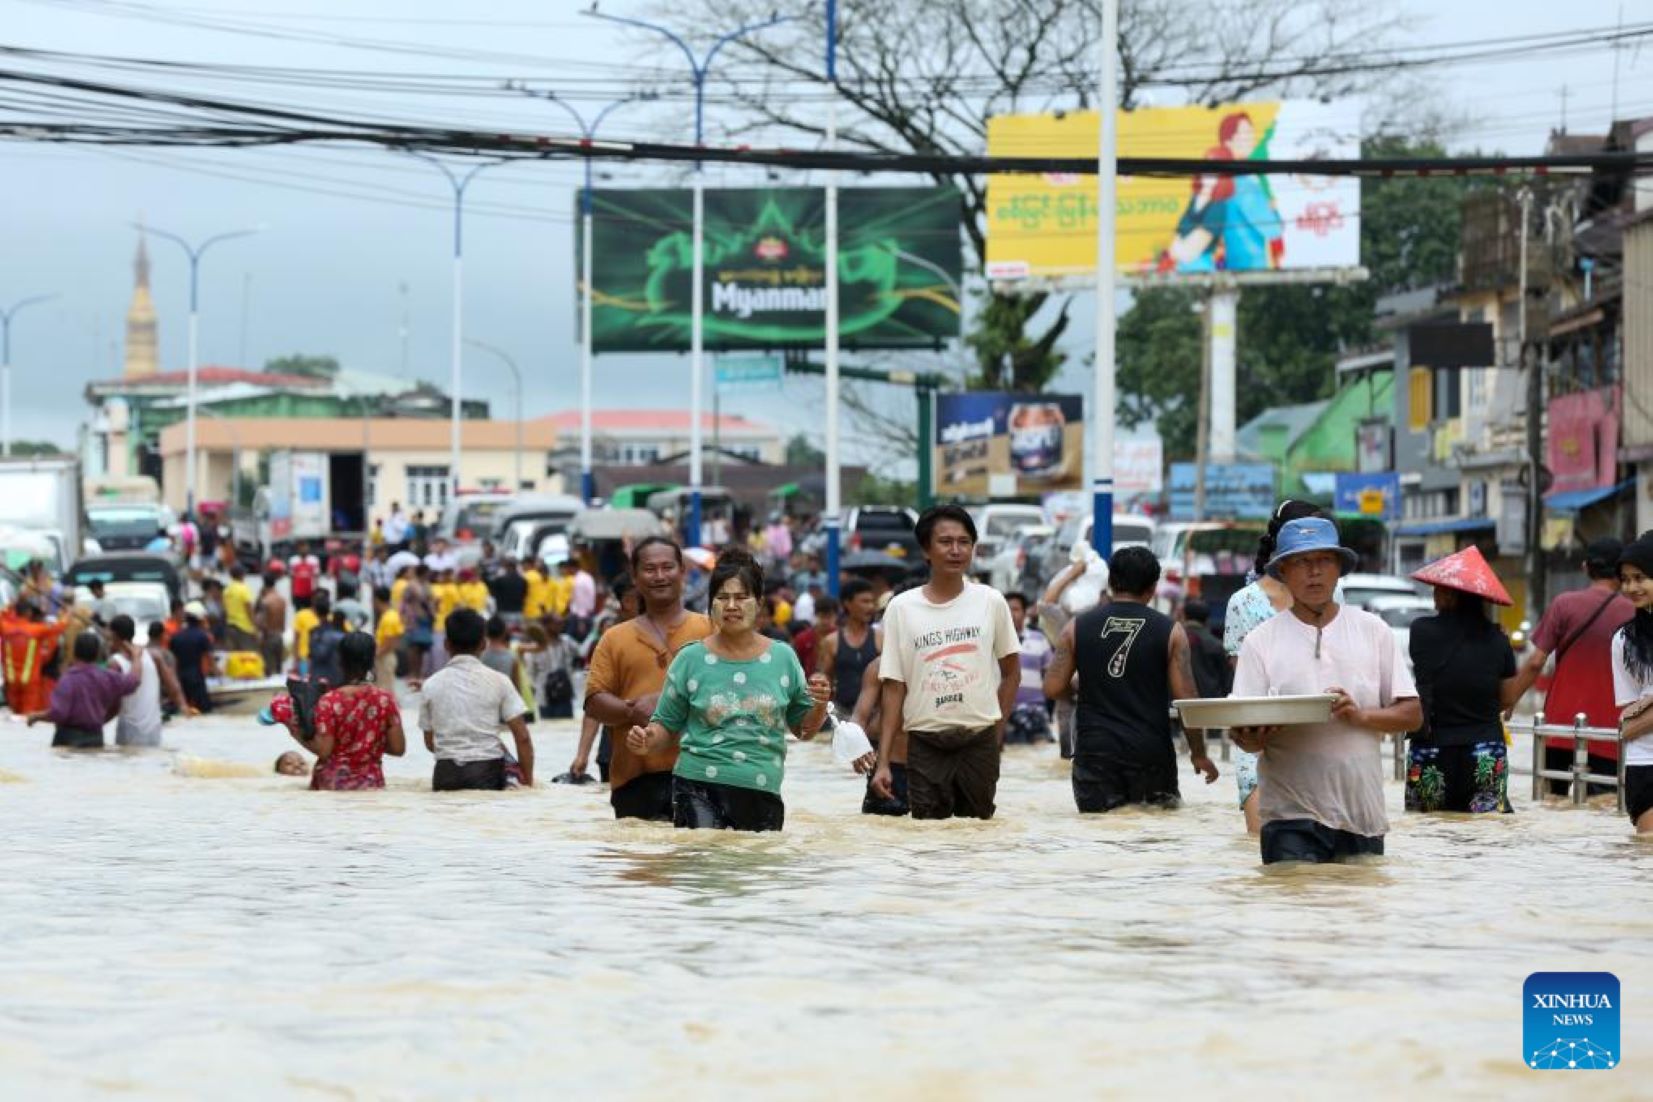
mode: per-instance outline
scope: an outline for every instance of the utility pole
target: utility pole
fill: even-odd
[[[1535,621],[1547,604],[1546,581],[1541,541],[1543,517],[1542,474],[1544,467],[1543,423],[1545,414],[1545,390],[1542,358],[1534,355],[1529,338],[1528,316],[1530,308],[1529,242],[1533,193],[1528,187],[1521,192],[1520,205],[1518,344],[1521,368],[1527,373],[1526,434],[1528,485],[1526,548],[1527,600],[1528,618]]]
[[[55,293],[30,296],[6,308],[0,309],[0,453],[7,457],[12,454],[13,436],[12,430],[13,410],[11,395],[11,323],[14,315],[24,308],[53,300],[59,296]]]
[[[703,442],[704,336],[705,208],[703,163],[696,160],[692,182],[693,215],[690,358],[691,362],[690,497],[684,531],[687,544],[698,545],[701,539]],[[681,35],[666,26],[637,19],[600,12],[594,7],[580,14],[660,34],[677,46],[689,64],[695,94],[694,131],[696,148],[704,147],[705,86],[714,60],[725,46],[757,32],[794,20],[775,11],[766,19],[746,24],[716,38],[700,56]]]
[[[1206,468],[1210,458],[1212,378],[1212,333],[1213,297],[1209,294],[1201,308],[1202,333],[1201,348],[1201,365],[1196,417],[1196,446],[1193,521],[1198,524],[1205,519],[1206,492]]]
[[[1101,33],[1097,48],[1098,79],[1097,100],[1099,122],[1096,319],[1093,405],[1094,429],[1092,471],[1093,547],[1106,560],[1112,553],[1112,518],[1114,495],[1114,453],[1116,401],[1115,343],[1116,339],[1116,248],[1115,244],[1117,189],[1117,81],[1119,22],[1119,0],[1101,0]]]

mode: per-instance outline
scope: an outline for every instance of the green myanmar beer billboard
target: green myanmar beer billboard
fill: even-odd
[[[715,351],[823,346],[825,319],[825,190],[813,188],[711,189],[705,192],[703,325],[705,348]],[[960,197],[953,188],[852,188],[839,191],[840,342],[848,350],[929,347],[960,334]],[[593,196],[593,347],[598,352],[689,350],[693,253],[693,192],[686,189],[597,190]]]

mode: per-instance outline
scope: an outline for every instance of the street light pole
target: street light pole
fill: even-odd
[[[589,506],[595,499],[593,462],[592,385],[594,342],[592,327],[593,261],[593,159],[586,156],[584,170],[585,177],[581,203],[581,237],[580,320],[581,342],[580,377],[580,442],[581,498]],[[654,93],[643,93],[606,104],[588,123],[581,111],[552,91],[536,91],[517,82],[506,85],[529,95],[544,99],[564,109],[573,118],[585,143],[595,142],[598,129],[609,113],[625,104],[657,99]]]
[[[704,380],[704,189],[701,162],[696,161],[693,185],[693,242],[691,356],[690,497],[688,518],[685,527],[685,541],[692,546],[700,544],[703,480],[703,428],[702,419]],[[714,59],[725,46],[749,34],[791,21],[791,17],[773,15],[769,19],[744,25],[715,39],[704,55],[698,56],[680,35],[666,26],[588,9],[584,15],[642,29],[665,36],[681,50],[690,66],[695,95],[695,145],[704,147],[704,102],[705,82]]]
[[[463,328],[463,209],[466,190],[473,179],[483,170],[509,162],[505,160],[489,160],[476,165],[463,174],[457,173],[441,159],[413,150],[405,150],[409,155],[434,165],[442,172],[452,188],[454,200],[452,327],[450,378],[450,497],[456,499],[461,485],[461,407]]]
[[[58,297],[56,292],[25,298],[4,309],[0,309],[0,454],[11,457],[13,440],[12,427],[11,364],[11,324],[13,316],[26,307],[49,301]]]
[[[189,262],[188,369],[186,408],[186,517],[193,520],[198,496],[197,422],[199,354],[199,268],[203,256],[212,245],[231,239],[249,236],[260,231],[261,227],[238,230],[211,236],[194,246],[185,237],[145,224],[135,224],[135,228],[173,242],[183,249]]]
[[[515,361],[501,349],[477,339],[467,339],[467,343],[473,347],[491,354],[499,359],[510,371],[514,382],[515,412],[515,482],[512,493],[521,492],[522,483],[523,435],[523,390],[521,374]]]
[[[826,536],[826,573],[828,594],[837,598],[840,587],[841,519],[841,471],[839,389],[840,383],[838,193],[836,176],[829,174],[825,199],[825,219],[826,223],[824,368],[826,429],[825,440],[826,478],[823,522]],[[837,46],[837,0],[826,0],[826,79],[832,94],[828,107],[826,142],[828,152],[835,152],[837,143],[836,52]],[[929,447],[928,441],[920,440],[919,447]]]
[[[1098,94],[1099,135],[1098,178],[1097,285],[1094,381],[1095,428],[1093,463],[1093,546],[1104,559],[1111,555],[1114,484],[1115,352],[1115,248],[1117,141],[1117,55],[1119,0],[1102,0]]]

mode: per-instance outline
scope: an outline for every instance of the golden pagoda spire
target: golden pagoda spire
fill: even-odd
[[[150,270],[145,238],[142,233],[140,219],[140,234],[135,261],[135,286],[126,321],[126,335],[124,377],[130,379],[152,376],[159,372],[157,319],[150,291]]]

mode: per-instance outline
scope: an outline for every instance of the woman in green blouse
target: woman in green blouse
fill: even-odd
[[[763,571],[746,551],[733,547],[722,551],[708,587],[713,634],[682,649],[673,660],[649,726],[631,728],[627,745],[638,755],[665,749],[675,739],[681,748],[673,779],[674,822],[676,827],[762,831],[782,829],[785,808],[780,796],[788,730],[802,739],[812,739],[825,719],[831,686],[822,674],[807,678],[792,647],[756,632],[763,591]]]

